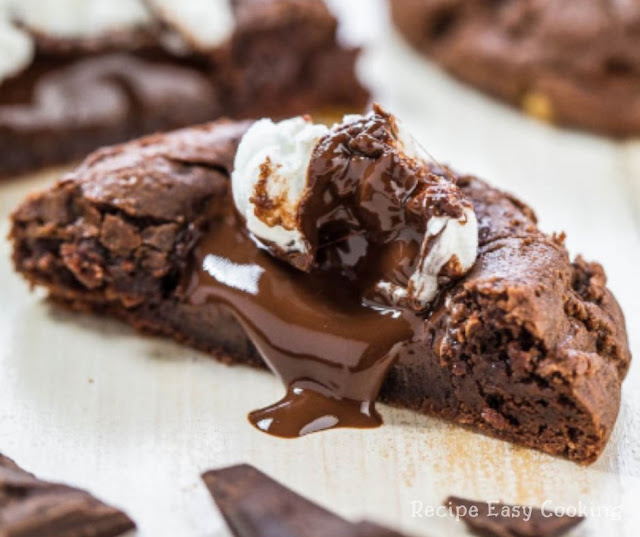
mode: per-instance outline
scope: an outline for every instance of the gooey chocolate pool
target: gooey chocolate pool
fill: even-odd
[[[251,148],[249,166],[236,160],[231,186],[247,193],[239,208],[237,191],[228,200],[215,224],[197,247],[186,295],[195,306],[212,302],[225,304],[239,321],[270,368],[282,379],[287,393],[281,401],[250,413],[249,419],[259,430],[281,437],[294,437],[334,427],[377,427],[382,421],[373,406],[386,373],[401,349],[420,336],[431,304],[437,301],[439,290],[466,273],[474,263],[477,249],[477,230],[474,211],[452,180],[429,171],[414,141],[404,134],[394,117],[377,107],[370,115],[350,117],[329,129],[316,127],[306,119],[251,127],[237,150],[240,157],[243,144]],[[260,143],[260,130],[265,128],[286,130],[281,147]]]

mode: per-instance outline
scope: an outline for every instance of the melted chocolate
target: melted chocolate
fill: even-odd
[[[202,478],[234,537],[316,537],[320,536],[337,537],[403,537],[401,534],[370,522],[364,521],[354,523],[346,520],[303,497],[251,466],[245,464],[207,471]]]
[[[341,272],[327,271],[301,272],[278,260],[259,248],[247,235],[232,208],[228,210],[197,247],[196,268],[192,274],[187,293],[190,301],[198,306],[207,302],[222,303],[230,308],[268,364],[287,386],[287,394],[280,402],[250,414],[250,421],[261,430],[277,436],[292,437],[335,427],[376,427],[382,422],[373,405],[385,375],[402,345],[410,341],[422,325],[421,319],[411,312],[376,307],[363,303],[358,289]]]
[[[379,292],[378,283],[387,282],[406,289],[410,278],[417,269],[424,253],[421,249],[429,220],[434,217],[444,216],[459,220],[471,206],[453,180],[447,177],[447,171],[436,166],[428,165],[421,159],[406,152],[394,117],[376,105],[373,113],[335,127],[315,147],[309,164],[306,194],[299,204],[295,220],[308,245],[308,252],[286,251],[273,244],[266,244],[271,253],[303,271],[326,270],[340,270],[361,292],[366,299],[385,307],[399,305],[390,296]],[[262,188],[252,200],[256,205],[256,213],[272,211],[275,201],[265,194],[264,185],[273,166],[265,162],[266,176],[261,176]],[[458,265],[451,263],[442,274],[444,280],[462,276],[454,271]],[[400,305],[420,311],[424,305],[408,301]],[[264,220],[269,226],[275,223]]]
[[[376,284],[383,280],[406,286],[420,259],[427,222],[433,216],[446,215],[457,219],[468,204],[456,185],[422,161],[404,154],[393,117],[376,107],[375,113],[335,128],[316,145],[308,170],[308,192],[301,202],[296,217],[310,244],[309,253],[291,255],[271,245],[253,241],[229,199],[223,215],[197,247],[196,265],[187,295],[196,306],[208,302],[222,303],[229,307],[269,366],[283,380],[288,392],[280,402],[250,414],[250,421],[261,430],[277,436],[292,437],[335,427],[373,427],[382,423],[373,406],[385,376],[401,348],[413,342],[423,325],[423,316],[409,303],[394,307],[388,298],[376,293]],[[257,196],[253,199],[264,204],[272,203],[268,196]]]

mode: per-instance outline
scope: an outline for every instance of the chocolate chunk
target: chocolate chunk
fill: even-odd
[[[135,528],[135,524],[125,513],[102,502],[83,490],[60,484],[43,481],[18,467],[12,460],[0,454],[0,537],[115,537]]]
[[[245,135],[239,147],[232,177],[234,202],[250,233],[276,257],[307,273],[317,270],[343,272],[366,298],[386,306],[426,310],[437,296],[440,285],[461,278],[475,262],[478,242],[477,222],[472,205],[456,184],[455,176],[442,169],[435,173],[429,156],[394,116],[375,103],[372,112],[363,116],[350,114],[331,128],[312,123],[308,117],[298,117],[276,123],[266,119],[256,122]]]
[[[320,536],[343,537],[402,537],[401,534],[369,522],[351,523],[297,494],[251,466],[245,464],[206,472],[202,477],[225,520],[235,537],[316,537]]]
[[[462,277],[474,263],[477,252],[477,236],[476,219],[471,203],[457,185],[455,176],[444,169],[438,169],[412,136],[402,129],[397,119],[376,104],[372,112],[364,117],[347,119],[318,142],[309,165],[309,191],[298,210],[304,231],[312,247],[311,251],[327,269],[338,267],[349,272],[356,285],[371,285],[362,293],[366,298],[386,305],[407,307],[419,311],[426,311],[438,293],[438,277],[446,275],[447,283]],[[457,259],[456,253],[464,257],[464,267]]]
[[[450,505],[454,508],[461,508],[458,512],[467,525],[476,533],[488,537],[556,537],[565,533],[582,522],[584,518],[580,516],[559,516],[537,508],[497,503],[490,504],[486,502],[467,500],[456,497],[449,497],[445,503],[446,507]]]

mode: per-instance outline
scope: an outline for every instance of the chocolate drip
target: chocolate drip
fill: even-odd
[[[295,216],[310,246],[308,253],[289,253],[251,237],[242,218],[235,213],[231,199],[222,209],[224,214],[196,249],[196,266],[186,294],[194,305],[212,302],[227,304],[267,363],[287,387],[286,396],[276,404],[251,413],[249,419],[259,429],[284,438],[337,427],[375,427],[382,422],[373,405],[386,374],[401,348],[411,343],[423,327],[424,304],[397,303],[377,289],[381,280],[406,287],[422,259],[427,222],[437,215],[459,220],[470,205],[455,183],[411,153],[407,153],[393,117],[377,107],[372,114],[333,128],[317,145],[309,162],[307,191]],[[271,199],[266,194],[253,199],[270,207]]]
[[[445,171],[427,164],[420,158],[407,152],[400,137],[399,130],[394,117],[376,105],[373,113],[338,127],[322,139],[315,149],[309,168],[309,184],[306,199],[301,203],[298,216],[307,236],[316,250],[336,240],[336,228],[364,235],[369,243],[379,245],[399,241],[409,244],[422,242],[428,220],[434,216],[462,217],[464,208],[471,206],[454,182],[445,176]]]
[[[421,326],[421,320],[413,313],[370,306],[363,303],[358,289],[339,271],[315,271],[309,274],[296,270],[257,247],[244,231],[244,227],[232,209],[228,209],[197,247],[195,263],[187,291],[190,302],[197,305],[213,302],[226,304],[240,322],[267,363],[281,378],[287,387],[287,394],[280,402],[251,414],[250,421],[261,430],[277,436],[292,437],[335,427],[374,427],[382,423],[373,406],[386,373],[402,345],[410,341]]]

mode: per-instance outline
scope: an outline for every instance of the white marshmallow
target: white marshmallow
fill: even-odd
[[[142,0],[0,0],[0,81],[20,72],[28,67],[34,59],[35,45],[32,37],[13,23],[14,19],[35,31],[57,38],[78,38],[96,36],[106,32],[138,27],[149,23],[151,18]]]
[[[26,33],[10,24],[6,19],[0,18],[0,83],[3,80],[12,76],[27,68],[32,63],[35,48],[32,40]]]
[[[421,248],[420,255],[421,259],[415,271],[411,276],[407,287],[402,287],[396,284],[384,281],[377,284],[377,290],[389,298],[392,303],[399,304],[409,301],[420,308],[425,308],[436,298],[439,286],[438,279],[441,270],[454,256],[457,258],[460,270],[457,276],[462,276],[471,269],[477,257],[478,239],[477,219],[473,208],[467,208],[460,219],[443,216],[433,217],[427,222],[427,229]]]
[[[441,270],[454,256],[458,259],[461,276],[468,272],[475,262],[477,256],[478,242],[477,220],[473,208],[469,207],[463,211],[463,215],[458,219],[445,216],[433,217],[427,222],[427,229],[421,246],[420,261],[416,270],[410,277],[407,287],[383,281],[379,282],[376,287],[395,304],[410,301],[420,308],[424,308],[437,297],[438,289],[438,276]],[[400,119],[394,118],[396,129],[396,146],[399,152],[411,159],[425,162],[431,158],[418,141],[406,129]],[[351,116],[355,122],[358,116]]]
[[[54,37],[71,38],[93,37],[107,32],[128,30],[150,24],[152,20],[150,13],[142,0],[8,0],[13,15],[27,26],[32,29]]]
[[[192,47],[203,50],[209,50],[219,45],[232,35],[235,24],[235,20],[230,0],[129,0],[0,0],[0,82],[28,67],[33,59],[35,46],[32,37],[14,25],[13,19],[17,20],[32,30],[54,38],[75,39],[97,37],[110,32],[126,32],[154,25],[157,17],[177,31],[172,34],[165,35],[163,45],[174,53],[187,54]]]
[[[273,244],[288,253],[308,253],[309,245],[294,221],[298,206],[307,187],[308,168],[314,148],[320,140],[329,130],[326,126],[314,124],[302,117],[296,117],[276,123],[268,119],[259,120],[250,127],[241,140],[235,158],[232,176],[232,187],[234,202],[239,212],[245,219],[248,230],[260,239]],[[256,194],[256,186],[260,180],[266,164],[272,172],[264,176],[268,197],[276,202],[277,209],[272,216],[280,217],[281,224],[271,225],[256,215],[256,205],[250,200]]]
[[[178,32],[185,41],[197,49],[205,51],[213,49],[225,41],[232,35],[235,25],[235,19],[230,0],[147,0],[158,17]]]

